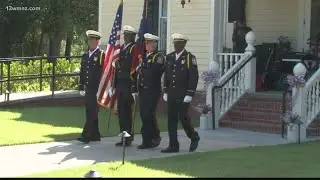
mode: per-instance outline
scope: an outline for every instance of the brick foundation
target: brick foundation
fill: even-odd
[[[224,116],[220,121],[220,127],[228,127],[236,129],[252,131],[269,133],[276,134],[281,134],[282,130],[281,119],[280,120],[282,109],[282,97],[281,93],[276,94],[272,93],[268,94],[266,93],[264,94],[256,93],[252,95],[247,95],[241,98]],[[307,130],[307,136],[320,136],[320,118],[319,118],[311,124]],[[285,126],[284,130],[284,134],[286,134],[287,127]],[[289,105],[286,106],[287,110]]]

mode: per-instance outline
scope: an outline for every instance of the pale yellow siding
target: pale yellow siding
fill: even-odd
[[[210,61],[210,43],[213,43],[210,39],[210,26],[211,22],[210,18],[211,6],[211,0],[193,0],[189,4],[187,0],[184,8],[181,7],[181,0],[168,0],[169,4],[171,1],[171,12],[168,14],[171,14],[171,22],[169,26],[169,30],[171,33],[181,33],[187,35],[190,39],[187,45],[186,49],[194,54],[197,58],[199,69],[200,76],[202,72],[208,69],[208,65]],[[203,90],[203,83],[200,77],[199,82],[197,90]],[[170,42],[170,49],[173,50],[172,44]],[[171,37],[167,39],[171,41]]]
[[[119,5],[120,0],[99,0],[99,30],[103,35],[103,37],[101,41],[101,44],[107,44],[111,30],[115,17],[117,9]],[[129,25],[137,29],[138,31],[140,23],[142,15],[143,5],[144,0],[124,0],[123,19],[122,25]]]
[[[278,36],[288,36],[291,41],[292,39],[292,47],[297,48],[298,27],[299,17],[299,13],[298,0],[247,0],[246,9],[246,15],[247,23],[253,30],[256,36],[257,44],[265,42],[277,42]]]

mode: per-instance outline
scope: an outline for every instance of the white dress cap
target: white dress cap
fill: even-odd
[[[158,41],[159,39],[159,37],[149,33],[148,33],[144,34],[144,36],[145,40]]]
[[[92,30],[87,30],[86,33],[87,36],[90,37],[101,38],[102,36],[102,34],[100,32]]]
[[[133,33],[137,34],[137,30],[134,28],[130,26],[126,25],[124,27],[123,25],[124,34],[126,32]]]
[[[182,34],[177,33],[173,33],[175,34],[172,34],[172,37],[173,41],[187,41],[190,39],[188,37]]]

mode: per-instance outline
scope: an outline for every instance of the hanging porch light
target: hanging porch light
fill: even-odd
[[[185,2],[186,4],[185,0],[181,0],[182,9],[183,7],[184,9]],[[192,0],[188,0],[188,3],[192,2],[190,1]]]

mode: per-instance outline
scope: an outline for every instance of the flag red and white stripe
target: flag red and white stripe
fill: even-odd
[[[123,4],[121,0],[116,16],[111,32],[110,36],[109,41],[106,48],[105,57],[101,79],[99,86],[99,88],[97,94],[97,98],[98,104],[106,108],[110,108],[111,110],[116,111],[117,105],[117,89],[114,88],[115,69],[112,64],[116,64],[114,63],[119,60],[120,56],[120,38],[122,22]],[[109,90],[111,87],[115,90],[114,95],[110,97]]]

